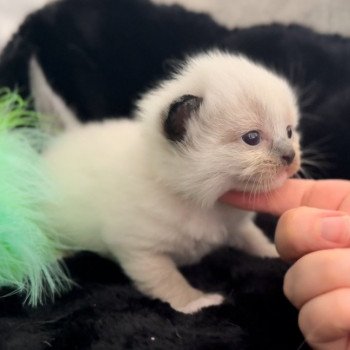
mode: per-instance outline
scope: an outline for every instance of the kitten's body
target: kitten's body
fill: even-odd
[[[252,222],[253,214],[234,209],[218,203],[212,208],[199,208],[171,192],[157,178],[157,169],[152,168],[151,151],[143,138],[141,122],[126,120],[118,120],[87,124],[67,132],[56,141],[44,156],[53,178],[61,194],[60,202],[49,208],[49,213],[57,224],[55,228],[59,233],[63,243],[75,248],[89,250],[117,260],[140,289],[147,294],[170,302],[173,307],[181,311],[192,312],[197,310],[197,304],[184,307],[201,296],[200,292],[192,289],[172,265],[171,270],[176,272],[172,279],[166,264],[173,260],[177,265],[189,264],[199,261],[204,255],[216,248],[225,245],[231,245],[259,255],[268,256],[275,255],[275,248]],[[208,300],[206,297],[198,307],[221,302],[220,295],[211,295]],[[144,276],[150,277],[158,268],[161,272],[151,280],[157,285],[144,285]],[[169,297],[168,293],[174,293],[174,297]]]
[[[63,236],[68,230],[67,243],[79,245],[83,243],[83,248],[107,255],[120,250],[149,250],[170,255],[180,264],[194,263],[213,248],[229,242],[228,231],[238,231],[243,218],[249,222],[252,215],[218,203],[212,208],[198,208],[171,191],[158,179],[158,172],[152,165],[152,154],[142,133],[142,124],[136,121],[124,120],[111,120],[100,123],[91,123],[67,132],[56,141],[44,155],[55,182],[62,190],[62,201],[66,205],[60,205],[52,210],[60,232]],[[109,237],[109,226],[117,227],[116,231]],[[244,245],[244,238],[237,240],[237,245]],[[71,228],[76,230],[71,236]]]
[[[229,189],[253,191],[267,191],[279,185],[299,167],[299,157],[285,164],[286,152],[299,147],[297,137],[289,141],[286,136],[286,126],[296,127],[297,113],[294,95],[285,81],[243,58],[217,52],[189,59],[179,73],[146,95],[140,103],[137,120],[108,121],[77,126],[66,131],[43,154],[61,196],[61,201],[47,209],[65,243],[112,257],[117,260],[139,289],[149,295],[170,303],[173,308],[185,312],[194,312],[203,307],[221,303],[223,299],[219,294],[206,294],[191,287],[175,266],[195,262],[216,247],[227,245],[241,248],[248,252],[262,256],[276,256],[275,248],[252,222],[253,214],[229,207],[219,202],[218,198]],[[259,130],[261,141],[258,147],[245,144],[241,137],[250,130]]]

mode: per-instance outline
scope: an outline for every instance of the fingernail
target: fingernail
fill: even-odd
[[[345,243],[349,242],[350,230],[350,218],[347,216],[339,216],[337,217],[327,217],[321,219],[321,236],[326,240],[336,243]]]

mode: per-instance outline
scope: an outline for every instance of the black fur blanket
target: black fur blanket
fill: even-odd
[[[305,166],[314,178],[350,178],[350,138],[348,134],[350,119],[350,40],[334,35],[321,35],[300,26],[271,25],[229,30],[218,25],[207,16],[188,12],[177,6],[155,6],[145,0],[64,0],[48,6],[28,17],[4,50],[0,59],[0,86],[16,87],[25,96],[30,95],[27,70],[30,57],[36,55],[52,85],[77,112],[83,121],[114,115],[127,115],[131,112],[134,100],[158,79],[167,74],[176,60],[183,58],[187,54],[215,47],[244,54],[271,67],[288,78],[299,92],[302,112],[301,127],[304,148],[313,150],[313,160],[320,161],[318,166],[311,162]],[[288,266],[277,259],[259,259],[231,249],[223,249],[207,257],[198,265],[185,268],[184,273],[193,285],[205,290],[221,290],[228,300],[224,305],[206,309],[192,317],[176,313],[168,305],[150,299],[137,292],[116,264],[86,252],[67,260],[67,265],[78,286],[52,303],[35,309],[22,306],[20,296],[0,298],[0,349],[107,349],[280,349],[308,349],[297,327],[297,312],[285,299],[282,292],[283,276]],[[273,234],[275,219],[261,215],[259,222],[268,234]]]

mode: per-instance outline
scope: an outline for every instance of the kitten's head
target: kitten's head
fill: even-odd
[[[173,78],[164,82],[144,97],[139,104],[140,116],[144,123],[147,137],[152,151],[150,157],[160,180],[176,192],[205,206],[213,205],[222,194],[231,189],[249,192],[266,192],[278,187],[298,170],[300,166],[299,136],[296,130],[299,114],[295,95],[289,85],[284,79],[243,57],[215,51],[210,53],[189,58]]]

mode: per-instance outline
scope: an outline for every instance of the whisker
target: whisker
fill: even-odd
[[[332,163],[330,155],[324,154],[318,154],[314,153],[314,154],[305,152],[305,153],[302,154],[301,162],[302,161],[306,162],[305,161],[309,162],[310,161],[314,161],[327,164],[331,164]]]
[[[254,193],[255,183],[256,180],[254,179],[251,190],[250,189],[249,196],[249,203],[253,203],[252,204],[254,203],[254,199],[251,197],[254,197]]]
[[[304,168],[301,167],[298,172],[298,175],[300,172],[299,178],[306,179],[312,179],[312,177],[308,171]]]
[[[334,159],[334,154],[330,153],[315,151],[317,150],[307,149],[309,150],[302,151],[302,159],[318,160],[323,161],[329,162],[333,157]]]
[[[262,181],[262,177],[263,173],[261,172],[260,172],[256,182],[254,197],[254,207],[256,202],[256,197],[258,196],[260,191],[258,190],[262,187],[261,185]]]
[[[323,137],[319,139],[318,139],[311,143],[303,147],[303,152],[308,149],[315,149],[315,151],[319,151],[320,149],[320,147],[325,147],[333,140],[334,136],[332,135],[327,135]]]
[[[307,344],[305,339],[303,342],[302,340],[302,343],[298,346],[297,350],[302,350],[303,347],[305,347],[303,346]]]
[[[316,143],[314,143],[314,146],[309,146],[302,150],[301,164],[301,168],[302,168],[300,172],[304,178],[315,178],[326,177],[327,173],[326,170],[334,167],[331,160],[335,157],[329,152],[327,153],[320,150],[320,144],[316,149]],[[327,137],[318,141],[318,143],[322,142],[326,142],[328,138]]]
[[[302,118],[302,119],[311,120],[313,122],[317,122],[322,123],[324,120],[321,116],[313,113],[303,111],[301,112]]]
[[[254,175],[251,173],[248,179],[245,183],[244,192],[243,190],[244,194],[247,190],[247,187],[250,181],[252,176]]]
[[[254,177],[251,191],[250,192],[250,204],[251,202],[254,209],[255,204],[254,206],[255,200],[255,193],[256,181],[257,181],[255,177]]]
[[[319,86],[317,82],[316,81],[312,81],[312,82],[302,87],[298,86],[299,104],[301,107],[301,109],[304,109],[310,106],[316,101],[319,88]]]

